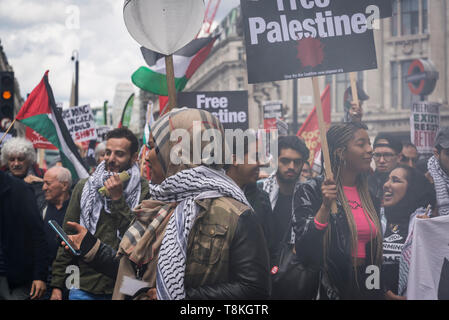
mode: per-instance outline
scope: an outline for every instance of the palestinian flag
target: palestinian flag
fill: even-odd
[[[134,101],[134,97],[135,95],[133,92],[128,99],[124,107],[119,124],[118,123],[118,128],[125,127],[129,127],[130,122],[132,114],[132,110]]]
[[[15,119],[31,128],[42,136],[59,149],[62,162],[64,167],[68,168],[71,172],[73,180],[80,178],[87,178],[89,175],[87,170],[82,161],[82,160],[60,113],[57,109],[52,90],[48,81],[48,71],[46,71],[44,76],[39,84],[33,90],[20,110]]]
[[[178,92],[183,90],[187,83],[194,73],[207,57],[211,50],[215,41],[219,35],[208,37],[195,39],[174,53],[173,58],[175,82],[175,87]],[[149,67],[141,67],[132,74],[132,82],[138,87],[143,90],[163,96],[168,96],[165,61],[165,56],[161,54],[143,47],[141,47],[141,51],[144,58]]]

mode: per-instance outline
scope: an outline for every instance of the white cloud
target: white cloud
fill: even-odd
[[[13,67],[21,89],[21,93],[24,98],[38,83],[46,70],[50,70],[49,78],[56,100],[68,104],[74,68],[74,64],[70,60],[73,50],[79,50],[80,62],[80,103],[91,103],[91,105],[102,105],[104,100],[112,101],[117,83],[130,82],[131,74],[140,66],[145,64],[137,44],[128,33],[124,24],[122,13],[123,1],[111,0],[71,0],[50,0],[46,1],[30,0],[0,0],[0,37],[9,62]],[[216,18],[220,20],[234,7],[239,4],[239,0],[222,0]],[[79,10],[79,28],[70,28],[76,20],[77,7]]]

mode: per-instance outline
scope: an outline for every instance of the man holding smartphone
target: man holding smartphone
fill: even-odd
[[[110,131],[107,136],[105,160],[98,165],[94,173],[87,179],[83,179],[75,186],[66,213],[62,227],[65,232],[70,234],[67,222],[76,222],[87,228],[92,234],[105,243],[116,249],[124,233],[127,229],[132,219],[131,209],[148,196],[148,181],[140,177],[140,171],[136,163],[138,152],[138,140],[128,128],[120,128]],[[62,300],[62,288],[68,287],[65,282],[67,267],[75,264],[79,269],[79,280],[80,288],[70,288],[69,300],[98,300],[111,299],[115,280],[97,272],[83,261],[73,260],[72,255],[59,248],[53,267],[51,284],[53,288],[51,300]],[[125,182],[120,179],[119,174],[124,171],[128,173],[130,179]],[[104,186],[110,195],[104,196],[97,191]]]

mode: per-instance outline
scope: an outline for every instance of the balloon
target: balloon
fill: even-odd
[[[125,24],[130,34],[139,44],[149,49],[165,55],[169,55],[181,48],[195,38],[202,25],[205,13],[204,0],[125,0],[124,5],[123,12]]]

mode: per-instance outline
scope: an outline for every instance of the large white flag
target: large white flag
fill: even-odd
[[[407,300],[436,300],[449,299],[449,216],[441,216],[429,219],[416,219],[415,227],[413,237],[411,260],[407,289]]]

